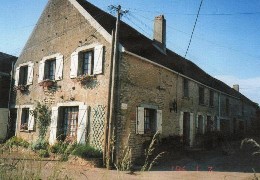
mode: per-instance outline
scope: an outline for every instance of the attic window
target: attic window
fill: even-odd
[[[82,75],[86,74],[91,75],[93,74],[94,55],[94,54],[93,50],[89,50],[89,51],[80,52],[79,54],[78,71],[78,75]]]
[[[55,80],[55,73],[56,63],[56,59],[50,59],[52,60],[47,60],[45,63],[44,76],[44,80]]]
[[[21,68],[20,66],[19,76],[19,80],[18,85],[27,85],[28,73],[28,66],[22,66]]]
[[[185,97],[189,97],[189,84],[188,79],[184,78],[183,81],[183,96]]]

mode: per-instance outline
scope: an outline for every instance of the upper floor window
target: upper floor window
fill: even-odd
[[[91,44],[86,46],[80,47],[74,52],[71,55],[71,61],[70,76],[71,78],[75,78],[79,76],[87,74],[88,75],[94,75],[103,73],[104,46],[102,45],[95,44]]]
[[[45,63],[44,76],[44,80],[48,80],[47,79],[51,80],[55,80],[55,75],[56,63],[56,59],[50,59],[52,60],[47,60]]]
[[[19,80],[18,85],[27,85],[28,73],[28,66],[22,66],[20,67],[19,76]]]
[[[93,50],[89,50],[91,51],[87,51],[81,52],[79,53],[78,68],[78,75],[81,75],[86,74],[91,75],[93,74],[94,60],[94,55]]]
[[[212,108],[214,105],[214,91],[212,90],[210,90],[209,97],[209,104]]]
[[[189,97],[189,84],[188,79],[184,78],[183,81],[183,96],[185,97]]]
[[[204,88],[203,87],[199,87],[199,104],[204,105],[204,95],[205,97],[204,92]]]
[[[29,63],[20,64],[16,69],[15,80],[15,86],[26,85],[31,85],[33,82],[33,65],[35,65],[31,62],[27,62]]]
[[[60,53],[45,57],[40,61],[39,66],[39,74],[38,81],[39,83],[43,81],[44,80],[53,80],[58,81],[56,80],[61,80],[63,76],[63,55],[61,55],[62,54],[58,54]]]

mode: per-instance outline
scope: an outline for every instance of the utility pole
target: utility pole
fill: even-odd
[[[117,116],[117,110],[119,107],[119,103],[118,105],[119,99],[119,69],[120,65],[119,50],[119,41],[120,23],[120,19],[122,15],[128,12],[129,11],[122,11],[120,5],[116,7],[116,6],[111,5],[109,9],[117,11],[117,16],[115,33],[114,37],[113,52],[111,76],[110,96],[109,111],[109,122],[108,127],[107,138],[105,138],[107,141],[105,146],[106,160],[107,160],[106,165],[109,167],[112,162],[114,162],[114,156],[113,158],[114,151],[113,147],[114,149],[115,135],[114,133],[115,129],[115,124]]]

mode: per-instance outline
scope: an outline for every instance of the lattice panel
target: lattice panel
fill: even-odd
[[[105,111],[106,107],[102,105],[98,105],[97,107],[93,109],[93,116],[92,129],[93,135],[91,143],[93,146],[101,150],[102,150],[102,146],[104,141],[104,134],[105,116]]]

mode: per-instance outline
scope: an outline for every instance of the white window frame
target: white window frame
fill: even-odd
[[[19,82],[20,68],[26,66],[28,67],[27,81],[26,85],[32,85],[33,83],[34,67],[34,63],[31,61],[28,62],[20,64],[16,67],[15,78],[15,86],[18,86],[19,84]]]
[[[82,52],[93,51],[93,64],[90,65],[92,66],[91,69],[93,70],[93,74],[88,74],[91,75],[95,75],[102,74],[103,72],[104,54],[104,47],[102,44],[96,43],[92,43],[94,44],[87,45],[80,47],[77,48],[71,55],[71,59],[70,74],[70,78],[75,78],[81,75],[78,73],[79,65],[79,53]]]
[[[162,132],[162,110],[159,110],[157,106],[146,104],[141,104],[141,105],[137,107],[136,112],[136,134],[146,134],[144,130],[144,110],[147,109],[152,109],[156,111],[156,131],[161,134]]]
[[[53,59],[55,59],[56,66],[55,69],[55,81],[57,81],[62,80],[63,76],[63,65],[64,61],[63,63],[64,56],[60,53],[58,53],[48,56],[43,57],[41,61],[39,63],[39,72],[38,83],[42,83],[40,82],[44,81],[45,67],[46,60],[47,61]]]

